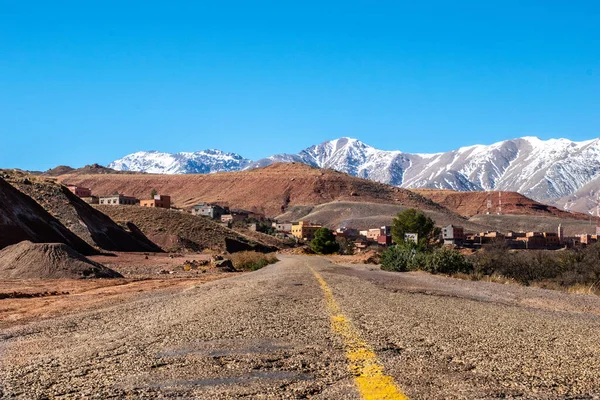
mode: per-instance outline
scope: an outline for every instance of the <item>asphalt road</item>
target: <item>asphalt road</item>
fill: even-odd
[[[339,266],[319,257],[281,256],[282,261],[256,272],[207,283],[173,294],[150,293],[102,308],[74,313],[61,317],[0,330],[0,397],[31,399],[54,398],[210,398],[306,398],[329,399],[390,398],[433,399],[600,399],[600,299],[594,296],[574,295],[509,285],[464,281],[416,273],[389,273],[367,266]]]

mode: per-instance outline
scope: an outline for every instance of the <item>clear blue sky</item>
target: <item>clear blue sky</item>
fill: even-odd
[[[324,1],[188,1],[48,1],[0,0],[0,166],[43,170],[61,164],[76,166],[97,162],[104,164],[137,150],[190,151],[217,148],[255,159],[277,152],[296,152],[312,144],[343,136],[356,137],[375,147],[413,152],[437,152],[477,143],[487,144],[524,135],[582,140],[600,137],[600,2],[596,1]]]

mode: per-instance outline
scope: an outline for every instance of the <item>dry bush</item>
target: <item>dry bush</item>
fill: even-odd
[[[250,271],[257,270],[267,265],[275,263],[279,261],[274,253],[263,253],[251,251],[245,251],[241,252],[236,252],[226,257],[232,261],[234,267],[239,270]]]
[[[496,281],[507,281],[549,289],[564,290],[575,293],[600,293],[600,242],[581,249],[574,249],[562,251],[510,251],[504,247],[497,245],[493,245],[483,249],[470,257],[474,267],[474,274],[492,278],[496,276]]]

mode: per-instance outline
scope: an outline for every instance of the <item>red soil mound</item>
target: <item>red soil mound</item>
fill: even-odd
[[[33,243],[28,240],[11,246],[0,251],[0,279],[71,279],[94,278],[116,278],[122,276],[118,273],[86,258],[63,243]]]

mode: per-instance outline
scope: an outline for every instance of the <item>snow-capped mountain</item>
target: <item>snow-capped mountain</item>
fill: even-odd
[[[378,150],[356,139],[341,138],[310,147],[297,154],[279,154],[253,162],[238,155],[214,150],[195,153],[184,153],[172,154],[153,152],[137,152],[112,163],[108,166],[115,169],[159,173],[203,173],[249,169],[268,165],[274,162],[300,162],[323,168],[330,168],[357,176],[406,188],[425,187],[463,191],[484,190],[516,191],[536,200],[548,202],[573,196],[581,190],[597,192],[600,187],[594,186],[594,181],[600,183],[600,139],[578,142],[561,139],[541,140],[533,136],[499,142],[491,145],[474,145],[443,153],[427,154],[414,154],[397,151]]]
[[[173,154],[154,151],[150,151],[146,152],[142,151],[130,154],[109,164],[108,167],[116,170],[168,174],[209,173],[240,170],[245,168],[251,161],[244,158],[237,154],[224,152],[219,150],[211,149],[197,152],[185,152]]]

